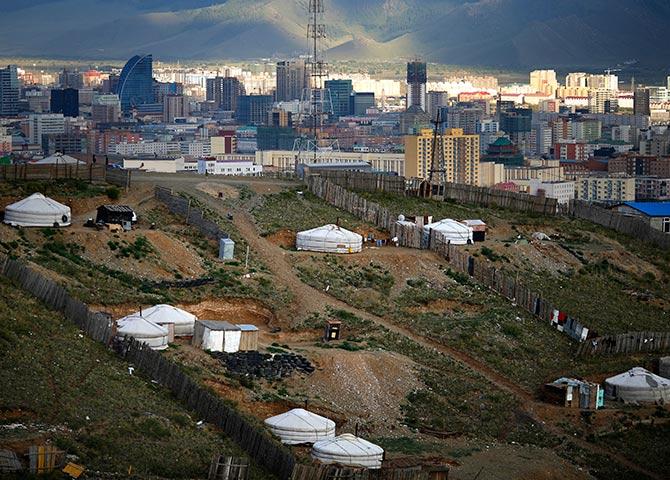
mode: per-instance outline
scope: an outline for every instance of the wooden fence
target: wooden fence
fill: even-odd
[[[616,354],[639,353],[665,351],[670,350],[670,332],[630,332],[624,334],[603,336],[603,337],[594,338],[580,345],[578,352],[579,356]]]
[[[404,177],[392,175],[361,172],[334,170],[330,170],[325,169],[319,171],[318,175],[329,180],[333,183],[350,190],[374,192],[378,191],[400,195],[404,195],[406,188],[406,182]]]
[[[6,181],[17,180],[41,180],[64,179],[79,179],[91,182],[102,182],[106,181],[106,169],[104,165],[91,163],[86,165],[74,164],[45,165],[27,164],[0,165],[0,180]]]
[[[370,470],[371,469],[346,467],[330,465],[296,465],[290,480],[429,480],[430,478],[428,471],[423,470],[422,467],[396,468],[385,468]]]
[[[516,211],[529,212],[545,215],[563,215],[589,221],[664,248],[670,248],[670,236],[652,227],[644,219],[609,210],[585,201],[573,200],[567,205],[559,205],[556,199],[534,196],[526,194],[464,184],[448,183],[442,186],[432,185],[429,189],[446,200],[451,200],[484,207],[498,207]],[[317,175],[349,190],[390,193],[409,196],[415,196],[419,194],[421,184],[423,180],[415,178],[407,179],[402,177],[362,172],[321,170]]]
[[[177,399],[181,401],[202,419],[217,426],[259,464],[282,479],[286,480],[290,478],[295,462],[291,452],[272,438],[266,430],[254,424],[228,405],[219,397],[199,385],[185,373],[177,364],[143,344],[132,339],[127,339],[122,342],[114,342],[117,353],[136,366],[137,370],[169,389]],[[49,307],[60,312],[94,340],[107,344],[112,343],[113,323],[108,315],[91,312],[86,304],[70,296],[62,286],[17,260],[0,257],[0,273],[17,283],[20,287],[34,295]]]
[[[202,234],[218,242],[222,238],[229,238],[229,235],[221,229],[217,223],[206,218],[203,212],[199,209],[191,205],[191,201],[178,195],[174,195],[172,190],[157,186],[154,192],[156,198],[166,205],[169,211],[174,214],[183,217],[185,221],[188,225],[192,225],[199,229]]]
[[[131,185],[132,174],[132,170],[124,170],[120,169],[108,168],[106,172],[106,181],[111,184],[121,187],[128,191]]]

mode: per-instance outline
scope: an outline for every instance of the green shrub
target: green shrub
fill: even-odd
[[[115,201],[119,199],[120,197],[120,193],[121,193],[119,188],[115,186],[111,186],[105,189],[105,193],[110,200]]]

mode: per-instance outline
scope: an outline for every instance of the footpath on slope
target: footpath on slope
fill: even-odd
[[[612,458],[621,464],[650,478],[661,479],[659,475],[648,471],[619,454],[603,448],[576,437],[568,435],[560,428],[554,424],[554,418],[549,414],[561,408],[553,406],[537,401],[530,392],[467,353],[434,341],[380,317],[354,307],[304,283],[298,277],[288,259],[289,253],[261,236],[248,210],[243,207],[233,208],[233,224],[248,243],[252,250],[275,276],[279,282],[293,293],[294,299],[290,314],[321,311],[327,306],[346,311],[405,337],[424,347],[443,354],[476,372],[500,389],[513,395],[518,399],[521,409],[535,422],[542,425],[552,434],[565,440],[570,440],[580,447],[593,453]],[[224,217],[232,208],[223,205],[215,198],[203,192],[187,191],[196,196]],[[282,319],[282,313],[277,315]]]

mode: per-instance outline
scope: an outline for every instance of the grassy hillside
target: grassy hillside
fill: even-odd
[[[0,425],[17,424],[22,426],[0,429],[0,448],[12,448],[22,455],[29,445],[51,442],[66,452],[78,456],[78,461],[90,469],[111,472],[128,472],[172,478],[201,478],[206,474],[212,455],[218,453],[241,454],[234,445],[208,426],[197,426],[198,419],[173,400],[165,390],[136,374],[130,375],[126,364],[102,346],[81,335],[72,324],[17,289],[4,279],[0,279],[0,418]],[[255,478],[268,478],[257,473]]]

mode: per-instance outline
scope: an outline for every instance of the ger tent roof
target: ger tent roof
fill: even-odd
[[[28,197],[6,207],[5,212],[4,222],[13,226],[38,227],[69,226],[71,222],[71,211],[69,207],[58,202],[39,193],[34,193]]]
[[[155,350],[161,350],[167,348],[168,344],[168,329],[138,315],[133,314],[117,320],[117,337],[120,338],[127,336],[131,337],[146,344]]]
[[[444,236],[444,240],[456,245],[464,245],[473,241],[473,229],[455,220],[449,218],[428,224],[424,226],[424,234],[430,234],[431,230],[437,231]]]
[[[666,402],[670,401],[670,380],[656,375],[641,367],[636,367],[626,372],[606,379],[605,383],[607,395],[627,402]]]
[[[377,445],[351,434],[343,434],[334,438],[320,441],[314,444],[312,451],[312,457],[321,462],[327,464],[335,463],[348,466],[359,466],[369,468],[381,468],[384,450]]]
[[[335,437],[335,423],[329,419],[300,408],[296,408],[282,414],[265,419],[265,423],[273,434],[277,435],[281,439],[282,443],[293,445],[307,443],[311,443],[330,438]]]
[[[333,224],[330,224],[301,232],[296,235],[296,249],[303,250],[332,253],[353,253],[362,251],[362,236]]]
[[[197,318],[196,316],[186,311],[170,305],[164,304],[157,304],[141,312],[142,317],[159,325],[167,324],[171,323],[174,324],[174,332],[175,336],[182,336],[193,335],[194,325]],[[134,314],[140,317],[140,311]]]
[[[52,155],[44,158],[31,163],[38,165],[77,165],[86,165],[86,162],[77,159],[71,156],[58,153]]]

